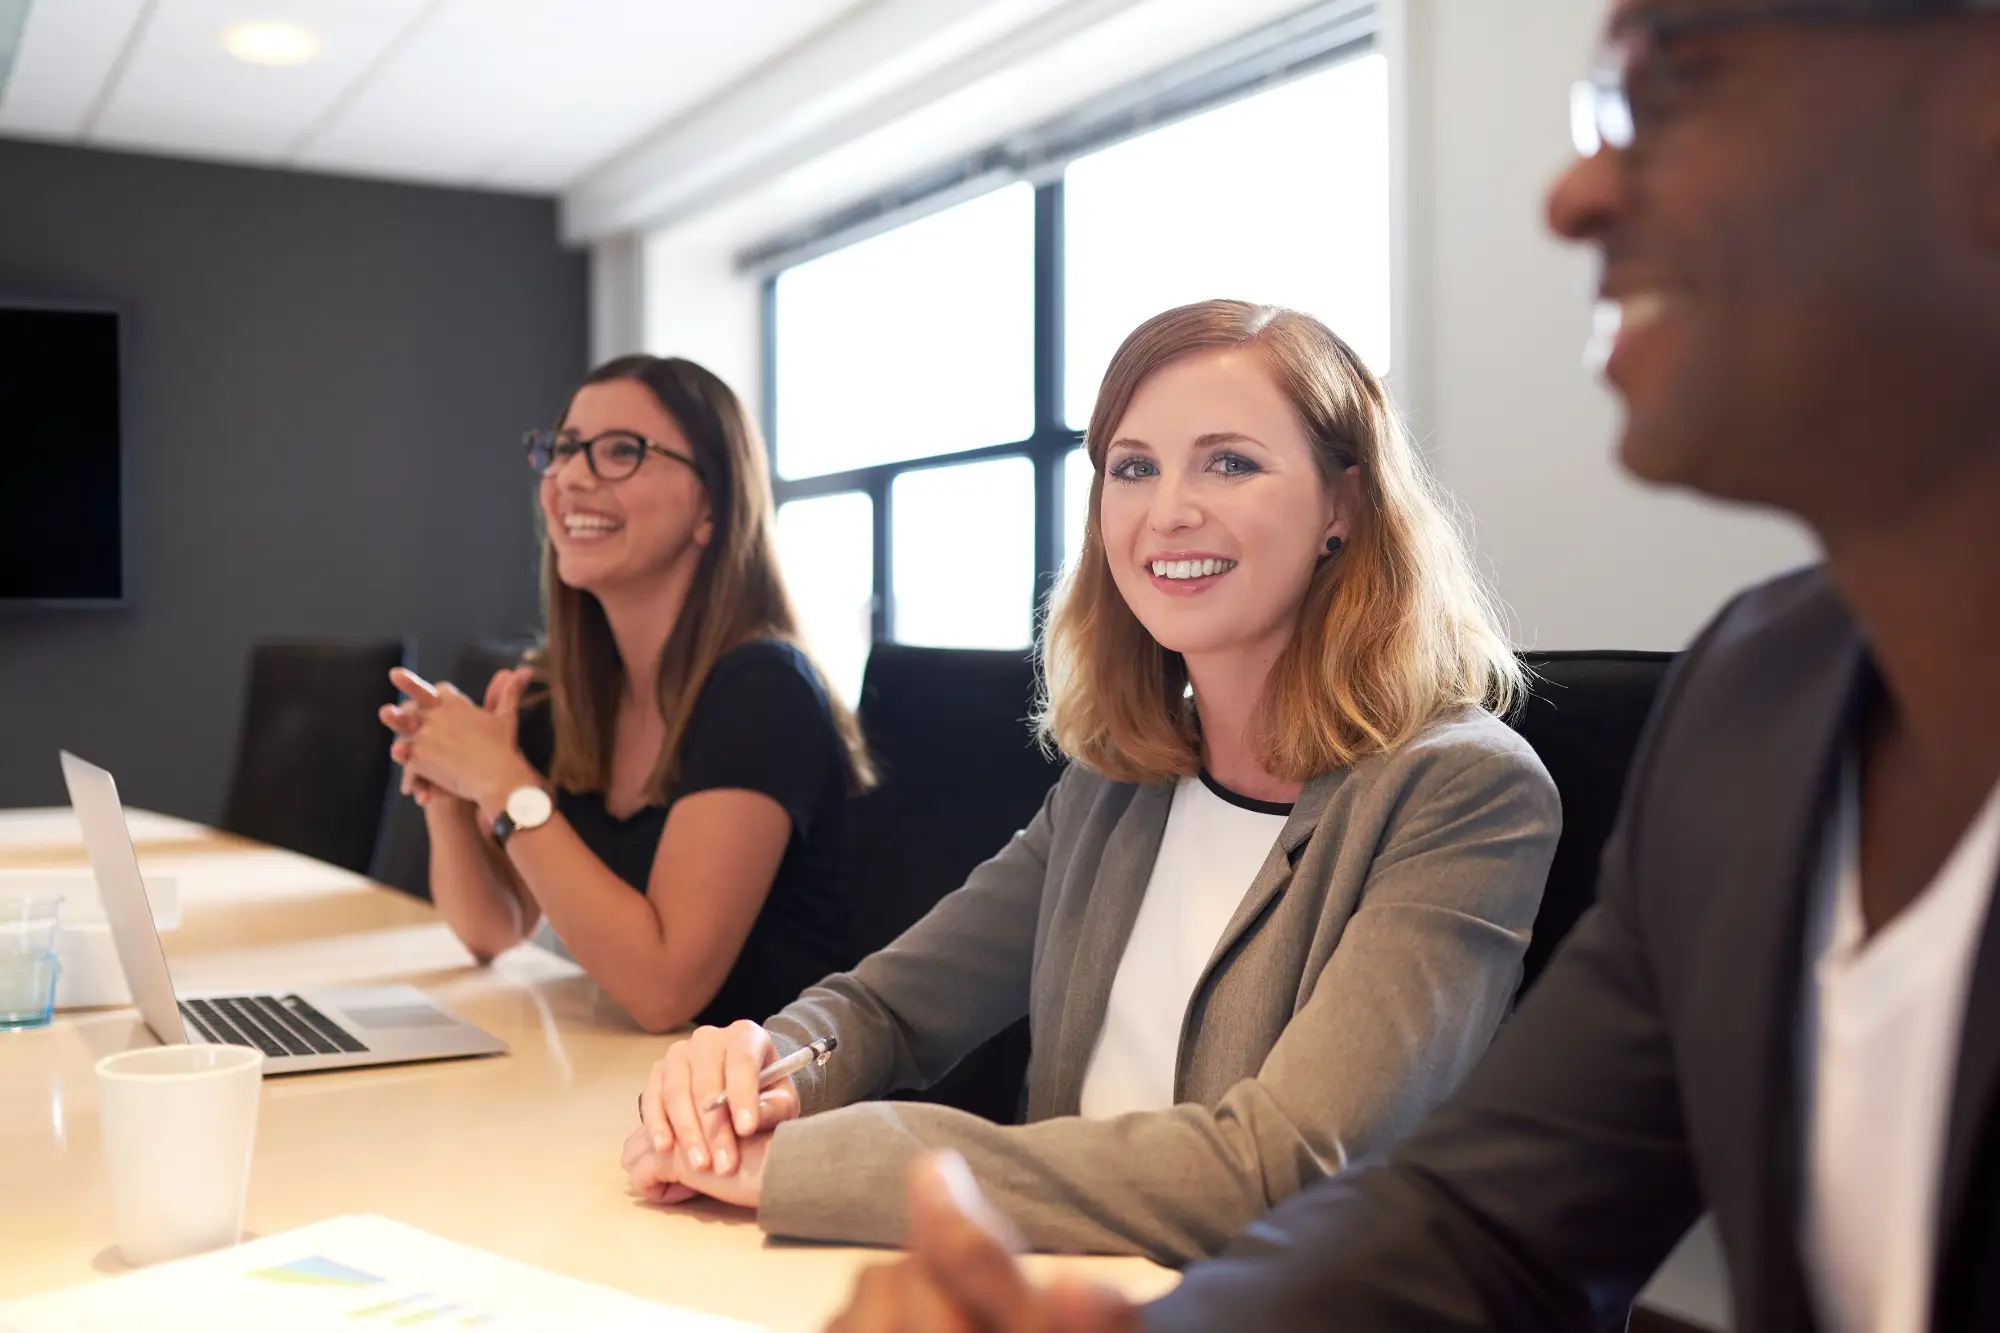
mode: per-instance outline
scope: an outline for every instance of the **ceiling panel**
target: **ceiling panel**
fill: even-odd
[[[657,125],[695,105],[854,7],[858,0],[762,0],[754,6],[679,0],[442,0],[437,11],[377,72],[361,95],[303,146],[296,163],[319,169],[375,171],[535,190],[554,190]]]
[[[145,0],[43,0],[30,6],[17,57],[0,100],[0,134],[71,139],[81,132],[89,110],[110,73],[127,38],[145,6]]]
[[[91,144],[262,162],[284,161],[292,146],[330,114],[390,47],[418,21],[436,0],[157,0],[126,68],[87,138]],[[248,64],[226,53],[220,40],[225,29],[248,20],[291,22],[312,30],[322,41],[317,57],[300,66],[276,68]]]
[[[13,81],[0,105],[0,133],[167,154],[535,192],[559,192],[666,127],[685,123],[729,89],[788,56],[809,59],[860,11],[879,9],[883,0],[521,0],[32,0]],[[321,37],[321,53],[305,65],[275,69],[242,63],[221,48],[223,31],[249,19],[295,22]],[[968,13],[1069,0],[955,0]]]

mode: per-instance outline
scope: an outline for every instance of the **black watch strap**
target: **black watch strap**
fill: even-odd
[[[503,847],[509,838],[516,830],[516,825],[511,816],[503,810],[495,819],[491,826],[491,832],[496,846]]]

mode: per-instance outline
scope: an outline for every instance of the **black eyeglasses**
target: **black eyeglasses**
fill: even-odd
[[[558,471],[575,455],[582,452],[593,475],[601,481],[612,482],[621,481],[634,475],[651,451],[686,465],[700,479],[703,471],[692,457],[650,441],[632,432],[613,431],[585,440],[572,433],[546,430],[534,430],[527,433],[524,440],[529,465],[539,476],[548,477]]]
[[[1573,86],[1571,101],[1572,136],[1579,155],[1590,158],[1606,148],[1626,152],[1645,144],[1681,98],[1688,71],[1673,58],[1672,45],[1687,37],[1767,24],[1890,21],[2000,13],[2000,0],[1767,0],[1763,2],[1676,14],[1642,7],[1615,21],[1588,76]]]

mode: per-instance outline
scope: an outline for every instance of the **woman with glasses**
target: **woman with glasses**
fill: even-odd
[[[533,935],[541,923],[646,1030],[770,1014],[816,980],[849,964],[850,897],[843,876],[849,795],[872,781],[857,726],[796,642],[796,620],[774,559],[772,499],[761,437],[736,396],[716,376],[690,361],[631,355],[600,366],[576,392],[558,429],[528,436],[542,519],[546,643],[527,666],[495,675],[479,701],[400,671],[393,678],[410,699],[383,712],[406,786],[426,811],[434,902],[468,950],[485,961]]]

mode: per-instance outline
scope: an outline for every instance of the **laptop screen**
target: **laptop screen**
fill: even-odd
[[[109,772],[63,751],[61,761],[72,804],[81,825],[85,847],[123,971],[143,1020],[162,1042],[177,1044],[187,1041],[166,961],[114,781]]]

